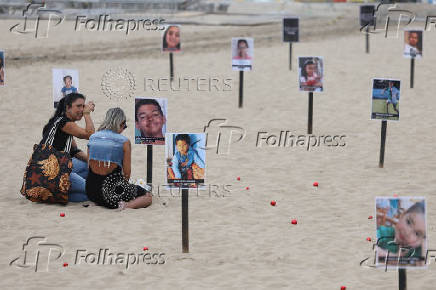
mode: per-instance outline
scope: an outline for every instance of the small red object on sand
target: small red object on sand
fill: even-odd
[[[345,286],[341,286],[341,290],[346,290],[346,287]]]
[[[239,181],[242,179],[238,176],[237,179]]]
[[[249,187],[247,185],[246,190],[249,190]]]
[[[318,182],[314,182],[313,185],[314,187],[318,187],[319,183],[318,185]]]
[[[63,266],[63,267],[67,267],[68,265],[68,263],[64,263]]]
[[[275,206],[276,204],[276,200],[275,202],[274,200],[270,202],[271,206]]]
[[[143,250],[145,251],[149,250],[148,247],[144,247]]]
[[[373,219],[373,216],[369,216],[368,219]]]
[[[294,225],[298,224],[297,223],[297,220],[295,219],[294,219],[290,222]]]
[[[371,241],[371,237],[367,237],[366,241],[367,239],[367,241]]]
[[[65,213],[60,213],[60,217],[64,217],[65,215]]]
[[[398,197],[398,194],[393,194],[394,197]]]

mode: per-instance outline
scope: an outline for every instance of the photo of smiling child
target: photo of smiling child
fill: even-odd
[[[165,29],[163,34],[162,49],[163,52],[176,52],[181,51],[180,34],[180,26],[176,25],[170,25]]]
[[[165,148],[167,164],[166,172],[167,176],[167,183],[172,187],[197,187],[198,184],[204,183],[205,173],[205,151],[206,135],[203,133],[196,134],[186,133],[185,134],[167,133],[165,136]]]
[[[166,122],[167,118],[167,99],[161,98],[140,98],[138,96],[135,100],[135,144],[165,145]]]
[[[321,92],[323,91],[323,59],[320,57],[298,57],[299,67],[299,83],[300,91]]]
[[[79,85],[79,75],[78,70],[70,69],[52,69],[53,81],[53,96],[54,108],[56,108],[58,104],[60,99],[71,93],[77,93]]]
[[[376,225],[377,238],[376,257],[376,266],[393,266],[403,268],[426,267],[425,258],[427,250],[426,209],[425,197],[376,197]]]

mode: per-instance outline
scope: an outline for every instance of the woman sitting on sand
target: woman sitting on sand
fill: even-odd
[[[122,109],[118,108],[112,108],[107,111],[105,119],[97,132],[90,137],[88,145],[89,173],[86,183],[86,191],[90,200],[100,205],[113,209],[136,208],[146,207],[152,204],[152,197],[146,190],[139,186],[128,183],[131,172],[131,144],[128,138],[120,134],[126,127],[126,117]]]
[[[59,151],[63,151],[66,147],[67,141],[71,135],[80,139],[88,139],[95,131],[92,119],[89,114],[94,111],[95,104],[91,101],[85,105],[85,98],[82,94],[72,93],[61,99],[54,114],[45,126],[43,130],[43,137],[41,144],[45,142],[49,134],[50,129],[53,128],[54,122],[60,119],[58,128],[54,136],[53,147]],[[74,202],[88,201],[85,190],[85,181],[88,174],[87,163],[87,155],[77,148],[76,143],[73,138],[71,145],[70,154],[72,158],[73,167],[70,176],[71,187],[68,196],[68,200]],[[75,122],[81,120],[83,116],[85,120],[86,128],[79,127]]]

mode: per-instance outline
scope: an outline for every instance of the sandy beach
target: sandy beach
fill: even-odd
[[[365,35],[359,32],[358,4],[271,4],[234,1],[228,12],[236,15],[204,15],[192,12],[161,16],[173,22],[199,22],[182,25],[182,52],[174,54],[175,77],[232,79],[230,90],[153,91],[144,86],[144,78],[169,78],[169,56],[160,52],[161,33],[156,31],[135,32],[127,36],[121,32],[74,31],[74,20],[68,20],[51,30],[46,40],[12,33],[8,29],[21,19],[0,19],[0,49],[6,54],[6,85],[0,88],[1,167],[0,196],[1,226],[0,289],[340,289],[343,284],[348,289],[398,289],[398,272],[372,268],[370,262],[360,265],[361,260],[375,256],[372,246],[376,238],[375,220],[367,217],[375,214],[375,196],[425,196],[427,203],[427,236],[429,249],[436,249],[435,206],[436,158],[433,152],[436,139],[436,120],[433,97],[436,30],[424,31],[423,58],[416,61],[414,89],[409,88],[410,60],[403,58],[403,38],[384,38],[382,33],[370,36],[370,54],[365,54]],[[189,202],[189,223],[190,253],[182,253],[181,228],[181,198],[157,187],[165,183],[164,146],[155,146],[153,152],[153,175],[154,197],[152,206],[145,209],[116,211],[97,206],[90,202],[70,203],[66,206],[31,203],[20,195],[24,170],[34,144],[40,142],[42,128],[52,114],[52,68],[71,68],[79,70],[81,92],[97,104],[92,117],[97,128],[101,123],[108,108],[119,106],[126,112],[128,129],[122,134],[134,141],[134,98],[108,98],[101,89],[102,78],[108,70],[125,69],[135,77],[134,96],[168,98],[167,132],[201,132],[211,119],[220,118],[245,130],[245,138],[231,146],[228,154],[217,154],[212,150],[207,151],[206,183],[216,189],[213,193],[191,191]],[[299,92],[297,56],[322,56],[324,60],[324,91],[314,95],[313,136],[344,135],[344,147],[269,146],[258,139],[259,132],[278,135],[284,130],[296,135],[307,135],[308,92]],[[375,77],[401,79],[401,121],[388,122],[384,168],[378,168],[381,121],[370,120],[371,98],[371,79]],[[244,74],[244,107],[238,108],[239,73],[231,69],[230,39],[239,36],[254,37],[253,70]],[[9,264],[23,253],[23,244],[31,237],[40,237],[63,248],[63,257],[47,263],[47,248],[39,270]],[[281,14],[300,14],[300,42],[293,44],[293,69],[289,71],[289,45],[281,40]],[[132,265],[87,263],[80,255],[99,253],[100,249],[113,253],[133,254],[138,261]],[[434,289],[435,261],[433,257],[426,270],[407,271],[408,289]],[[132,153],[132,179],[146,178],[146,146],[134,145]],[[144,254],[144,246],[151,253],[162,254],[163,264],[146,264],[137,257]],[[436,12],[432,5],[409,5],[419,11]],[[254,20],[241,13],[266,14]],[[424,30],[424,22],[416,21],[411,26]],[[85,151],[87,142],[77,139],[80,148]],[[235,24],[248,22],[253,21],[252,26]],[[292,219],[298,219],[298,225],[291,225]]]

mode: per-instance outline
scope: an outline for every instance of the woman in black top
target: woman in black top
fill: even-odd
[[[69,136],[73,136],[82,139],[88,139],[95,131],[93,122],[89,114],[94,111],[95,104],[91,101],[85,105],[85,98],[82,94],[76,93],[71,93],[60,100],[55,113],[45,126],[43,130],[43,138],[41,143],[44,143],[55,121],[61,118],[58,128],[54,137],[53,147],[59,151],[64,151]],[[79,202],[88,200],[85,189],[86,179],[88,174],[87,155],[78,148],[73,137],[70,152],[72,158],[73,164],[72,172],[70,176],[71,187],[69,193],[69,201],[75,202]],[[81,120],[83,116],[85,120],[86,128],[79,127],[75,122]]]

